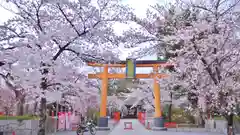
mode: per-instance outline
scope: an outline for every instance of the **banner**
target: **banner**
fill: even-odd
[[[134,59],[127,59],[126,62],[126,78],[134,79],[136,76],[136,60]]]
[[[61,112],[59,112],[58,117],[59,118],[58,121],[58,130],[65,130],[65,125],[66,119],[65,115]]]
[[[67,112],[69,113],[65,113],[65,120],[66,130],[71,130],[71,126],[70,128],[71,122],[71,112]]]

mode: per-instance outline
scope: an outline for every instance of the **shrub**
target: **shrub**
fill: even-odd
[[[98,119],[100,115],[99,111],[96,109],[88,109],[87,113],[87,117],[88,119],[92,119],[95,124],[97,124],[98,120]]]
[[[39,117],[35,116],[28,115],[18,116],[9,116],[3,115],[5,116],[0,116],[0,120],[18,120],[19,121],[24,120],[28,120],[39,119]]]
[[[180,108],[172,108],[172,122],[181,123],[195,123],[195,121],[194,116],[193,116],[188,112],[187,112]],[[167,119],[166,121],[168,121]]]

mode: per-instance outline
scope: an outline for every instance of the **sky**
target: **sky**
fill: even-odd
[[[123,3],[128,4],[133,8],[135,9],[136,14],[143,17],[145,16],[145,11],[146,13],[147,7],[148,9],[150,5],[153,5],[157,3],[163,3],[167,0],[140,0],[142,1],[138,0],[123,0]]]
[[[12,13],[4,8],[2,7],[5,6],[6,6],[8,7],[5,8],[10,8],[10,9],[12,8],[8,6],[7,6],[6,1],[5,3],[4,0],[0,0],[0,16],[1,16],[0,20],[0,24],[2,24],[10,18],[14,16]]]

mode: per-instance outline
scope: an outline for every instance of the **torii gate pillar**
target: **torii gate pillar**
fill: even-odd
[[[164,126],[164,118],[162,116],[161,108],[160,93],[160,86],[158,82],[158,77],[155,75],[154,77],[154,82],[153,86],[154,94],[155,99],[154,97],[155,110],[154,125],[155,126],[151,129],[154,130],[166,130],[166,128]],[[158,72],[158,66],[154,66],[153,68],[154,74],[155,74],[159,73]]]
[[[100,117],[98,122],[98,126],[99,130],[110,130],[110,128],[108,126],[108,117],[106,116],[107,112],[106,113],[107,109],[106,110],[107,106],[107,102],[108,80],[108,66],[106,63],[103,67],[102,80],[101,93],[101,97],[100,112]]]

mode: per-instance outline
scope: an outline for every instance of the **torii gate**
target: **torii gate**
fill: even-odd
[[[97,67],[103,67],[103,70],[104,69],[102,73],[94,74],[88,74],[88,78],[93,79],[94,79],[98,78],[102,80],[101,93],[101,94],[100,117],[98,122],[98,126],[99,130],[108,130],[108,119],[106,116],[107,104],[107,99],[108,83],[108,79],[113,79],[113,78],[117,79],[121,79],[128,78],[126,79],[145,78],[153,78],[154,82],[153,86],[155,99],[154,98],[155,108],[154,129],[159,130],[164,130],[164,122],[161,111],[160,98],[160,87],[158,81],[159,78],[163,78],[169,76],[165,74],[159,74],[158,72],[158,68],[160,67],[164,67],[173,66],[172,64],[168,64],[166,60],[141,60],[127,59],[126,61],[122,61],[114,63],[112,62],[105,64],[90,62],[88,62],[88,66]],[[152,67],[154,72],[149,74],[136,74],[136,67]],[[110,74],[108,72],[108,68],[125,68],[126,66],[126,74],[118,74],[120,73]]]

